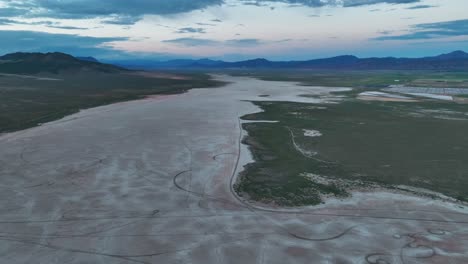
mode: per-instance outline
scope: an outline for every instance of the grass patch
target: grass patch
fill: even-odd
[[[9,132],[35,126],[39,124],[62,118],[67,115],[75,113],[79,110],[122,101],[138,99],[148,95],[181,93],[193,88],[204,87],[215,87],[222,84],[212,80],[206,75],[197,73],[183,75],[188,78],[184,80],[178,80],[166,78],[152,78],[129,74],[77,73],[79,74],[62,74],[45,76],[62,80],[53,81],[13,76],[0,75],[0,132]]]
[[[243,125],[250,135],[243,141],[250,147],[256,162],[248,165],[237,187],[238,191],[256,200],[266,202],[274,202],[281,205],[302,205],[319,203],[322,195],[346,196],[346,187],[320,184],[300,176],[305,172],[337,179],[371,185],[375,183],[384,186],[406,185],[433,190],[466,201],[468,186],[468,142],[465,135],[468,130],[468,109],[466,105],[447,102],[430,101],[418,103],[370,102],[349,99],[339,104],[323,105],[282,102],[253,102],[265,112],[244,116],[249,120],[277,120],[279,123],[250,123]],[[323,135],[319,137],[305,137],[303,129],[318,130]]]
[[[377,71],[331,71],[309,70],[263,70],[245,71],[247,70],[228,71],[229,74],[237,76],[249,76],[270,81],[285,81],[298,82],[304,85],[319,86],[342,87],[367,88],[382,88],[391,85],[404,84],[409,86],[432,87],[443,87],[468,88],[468,73],[464,72],[448,72],[426,71],[387,71],[383,70]]]

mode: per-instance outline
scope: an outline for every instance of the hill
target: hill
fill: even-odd
[[[108,64],[104,64],[96,61],[80,59],[67,54],[57,52],[51,53],[26,53],[18,52],[0,56],[0,73],[19,74],[55,73],[68,72],[102,72],[109,73],[125,71],[125,69],[123,68]]]

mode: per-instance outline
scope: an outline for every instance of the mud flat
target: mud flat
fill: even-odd
[[[357,98],[361,100],[372,101],[380,101],[399,102],[417,102],[417,100],[404,96],[393,94],[383,92],[373,91],[367,91],[369,92],[364,92],[359,94]]]
[[[424,87],[414,87],[395,85],[393,85],[383,90],[391,92],[408,93],[421,93],[426,94],[447,95],[464,95],[468,94],[468,89],[462,88],[446,88]]]
[[[260,206],[239,199],[232,191],[232,183],[244,164],[251,161],[249,152],[240,142],[243,132],[240,128],[239,116],[260,110],[248,100],[322,102],[330,97],[328,88],[298,86],[292,83],[262,81],[246,78],[217,76],[230,84],[218,89],[195,89],[185,94],[121,103],[90,109],[40,127],[0,136],[0,263],[279,263],[468,263],[468,211],[457,204],[385,192],[355,193],[351,199],[331,199],[321,206],[289,209]],[[311,93],[316,97],[301,97]]]

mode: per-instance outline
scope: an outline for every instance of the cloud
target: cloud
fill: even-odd
[[[185,28],[181,28],[176,31],[176,33],[182,34],[187,33],[199,33],[201,34],[206,33],[205,29],[203,28],[183,27]]]
[[[262,44],[262,42],[258,39],[233,39],[225,41],[225,44],[232,46],[256,46]]]
[[[48,26],[48,27],[60,29],[73,30],[87,30],[88,28],[81,27],[67,26],[55,26],[51,25],[53,26]]]
[[[384,3],[391,4],[402,4],[417,3],[422,0],[239,0],[245,4],[250,5],[262,6],[266,3],[283,3],[295,6],[300,6],[298,5],[313,7],[331,6],[354,7],[367,5],[371,5]]]
[[[417,3],[421,1],[419,0],[343,0],[343,6],[346,7],[354,7],[358,6],[371,5],[384,3],[389,4],[404,4]]]
[[[104,17],[112,15],[123,18],[120,20],[111,20],[106,22],[112,24],[127,24],[134,23],[140,19],[145,15],[168,15],[188,12],[205,8],[209,6],[222,4],[224,0],[130,0],[105,0],[100,1],[94,0],[70,0],[66,1],[60,0],[26,0],[22,1],[16,0],[4,0],[6,7],[0,8],[0,16],[5,17],[25,16],[32,17],[44,17],[53,18],[72,19]]]
[[[0,18],[0,25],[10,25],[15,24],[16,21],[9,19],[4,18]]]
[[[122,15],[116,15],[118,16],[113,16],[112,18],[101,21],[105,24],[118,25],[132,25],[139,21],[141,18],[140,16],[132,17],[134,16]]]
[[[430,5],[415,5],[417,6],[412,6],[405,9],[413,10],[416,9],[424,9],[437,7],[438,6]]]
[[[27,10],[19,8],[9,7],[5,7],[7,8],[0,8],[0,17],[15,17],[23,15],[28,12]]]
[[[176,39],[164,40],[161,42],[176,44],[184,46],[210,46],[215,45],[221,43],[219,42],[214,40],[198,38],[178,38]]]
[[[112,53],[119,53],[109,46],[109,42],[129,40],[126,38],[121,38],[117,37],[113,38],[102,38],[64,34],[54,34],[41,32],[29,31],[0,30],[0,39],[2,39],[2,45],[0,45],[0,53],[3,54],[19,51],[28,52],[51,52],[56,51],[69,53],[76,56],[103,56],[107,55],[111,56]]]
[[[49,21],[45,21],[27,22],[10,19],[4,18],[0,18],[0,25],[42,25],[51,28],[63,29],[72,30],[86,30],[89,29],[84,27],[66,26],[59,24],[61,23]]]
[[[0,9],[0,17],[41,17],[46,18],[69,19],[104,18],[111,16],[113,18],[102,21],[106,24],[125,25],[131,25],[142,19],[146,15],[169,15],[190,12],[190,11],[199,10],[212,6],[225,4],[227,0],[116,0],[20,0],[0,0],[3,5]],[[417,3],[422,0],[235,0],[240,4],[248,5],[265,6],[276,3],[282,3],[294,6],[323,7],[321,6],[338,6],[349,7],[378,4],[380,3],[395,4],[402,4]],[[223,22],[218,19],[214,19],[210,22]]]
[[[463,20],[459,20],[433,23],[419,24],[412,26],[410,33],[401,35],[389,36],[383,36],[372,39],[375,40],[409,40],[428,39],[449,37],[464,36],[468,36],[468,19]]]
[[[278,43],[290,41],[290,39],[284,39],[276,41],[263,41],[259,39],[250,38],[238,39],[231,39],[222,41],[200,38],[178,38],[176,39],[165,40],[162,42],[175,44],[185,46],[220,46],[243,47],[249,47],[272,43]]]
[[[206,23],[198,22],[200,23],[196,23],[197,25],[202,26],[217,26],[214,24],[210,23]]]
[[[383,30],[376,32],[382,35],[389,35],[393,33],[395,31],[389,30]]]

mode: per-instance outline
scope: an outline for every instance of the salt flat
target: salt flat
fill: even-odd
[[[389,87],[391,88],[386,88],[383,90],[391,92],[408,93],[417,93],[447,95],[459,95],[468,94],[468,89],[462,88],[446,88],[424,87],[411,87],[399,85],[393,85]]]
[[[239,116],[260,110],[247,100],[295,101],[315,103],[336,102],[328,92],[347,88],[306,87],[284,82],[270,82],[238,77],[216,76],[230,84],[222,88],[196,89],[184,94],[157,97],[94,108],[36,128],[0,136],[0,263],[279,263],[468,263],[468,210],[451,203],[385,192],[355,193],[352,198],[344,200],[331,199],[321,206],[294,209],[270,208],[240,200],[232,191],[232,183],[244,164],[251,161],[249,151],[239,143],[243,133],[240,128]],[[307,98],[303,94],[316,95]]]

